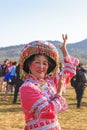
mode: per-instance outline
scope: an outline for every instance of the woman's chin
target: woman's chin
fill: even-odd
[[[41,74],[40,74],[36,76],[38,79],[44,79],[45,75]]]

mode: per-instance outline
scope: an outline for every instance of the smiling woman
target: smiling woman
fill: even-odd
[[[69,55],[67,51],[66,46],[67,35],[62,35],[63,41],[64,41],[60,48],[63,54],[65,63],[65,67],[61,72],[57,72],[59,71],[59,55],[57,50],[54,45],[49,42],[41,41],[35,41],[30,43],[24,47],[20,56],[20,74],[22,79],[25,80],[24,84],[20,87],[20,95],[21,103],[25,117],[26,125],[24,130],[31,130],[29,129],[36,130],[61,130],[60,124],[59,124],[57,116],[58,113],[66,110],[67,109],[67,105],[66,101],[62,96],[62,88],[69,82],[71,78],[75,75],[76,71],[75,69],[78,64],[78,59],[73,57]]]
[[[33,55],[28,59],[27,60],[24,64],[24,69],[27,73],[27,71],[30,73],[32,73],[30,67],[31,69],[32,64],[31,66],[32,61],[34,63],[33,68],[32,70],[36,68],[35,67],[39,66],[41,67],[38,67],[38,71],[40,74],[41,70],[43,73],[44,69],[43,71],[43,65],[44,67],[47,66],[47,69],[45,75],[47,72],[47,74],[51,72],[51,70],[53,70],[55,68],[56,64],[51,58],[43,54],[35,54],[37,55]]]

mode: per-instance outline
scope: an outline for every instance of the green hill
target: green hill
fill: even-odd
[[[72,55],[78,57],[80,61],[87,64],[87,39],[84,40],[76,43],[73,43],[67,44],[67,48],[71,56]],[[19,61],[19,59],[20,53],[22,49],[25,45],[24,44],[22,45],[18,45],[6,47],[0,48],[0,63],[1,63],[7,58],[11,60],[14,60]],[[58,41],[51,41],[57,48],[59,52],[60,56],[60,59],[62,59],[62,56],[61,51],[60,51],[58,46],[60,46],[58,45],[62,43]]]

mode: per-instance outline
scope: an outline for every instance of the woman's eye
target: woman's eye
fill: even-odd
[[[43,63],[43,65],[49,65],[47,63]]]
[[[49,64],[45,63],[36,62],[34,63],[39,64],[47,65]]]
[[[39,63],[37,64],[41,63],[37,61],[34,63]]]

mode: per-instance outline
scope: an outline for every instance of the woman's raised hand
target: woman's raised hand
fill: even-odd
[[[62,34],[63,43],[60,45],[59,44],[59,48],[60,48],[62,52],[64,57],[68,56],[69,55],[67,49],[66,50],[66,45],[68,37],[68,36],[69,35],[65,34],[66,35]]]

